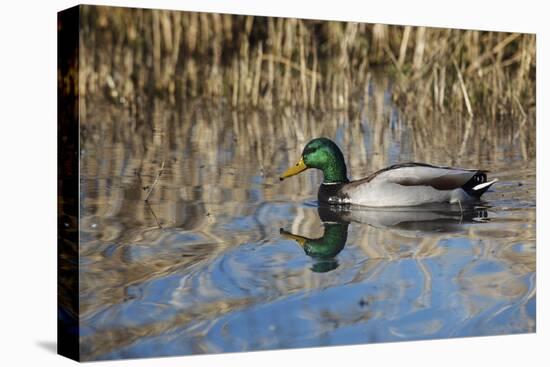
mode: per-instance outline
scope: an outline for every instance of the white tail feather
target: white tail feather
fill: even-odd
[[[491,185],[498,181],[498,179],[497,179],[492,180],[492,181],[479,184],[473,187],[473,190],[476,191],[482,189]]]

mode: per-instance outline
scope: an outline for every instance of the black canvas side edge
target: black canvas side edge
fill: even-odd
[[[58,206],[58,262],[57,267],[58,271],[57,280],[58,291],[57,324],[57,353],[76,361],[80,360],[79,341],[79,248],[79,39],[80,5],[62,11],[58,13],[57,32],[57,56],[58,60],[57,81],[58,144],[57,148]]]

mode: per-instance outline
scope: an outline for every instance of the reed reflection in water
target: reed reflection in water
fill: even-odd
[[[110,104],[96,105],[83,116],[81,135],[81,258],[80,298],[82,357],[88,360],[237,351],[531,332],[535,332],[535,172],[534,131],[518,129],[519,123],[486,124],[440,119],[421,121],[404,115],[386,96],[392,82],[373,76],[360,107],[319,114],[297,108],[237,111],[220,104],[191,103],[177,109],[161,100],[152,100],[148,124],[137,124],[130,111]],[[484,198],[484,204],[460,212],[457,207],[379,211],[319,208],[315,199],[321,175],[309,172],[280,183],[277,175],[298,157],[306,141],[316,136],[331,136],[343,149],[352,177],[356,178],[393,163],[413,160],[445,165],[472,166],[490,169],[501,180]],[[146,204],[144,200],[162,165],[162,172]]]

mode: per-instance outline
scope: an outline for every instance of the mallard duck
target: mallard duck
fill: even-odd
[[[411,162],[392,165],[371,174],[365,178],[353,181],[348,180],[345,159],[339,147],[331,140],[327,138],[317,138],[310,141],[305,147],[299,161],[280,176],[280,180],[293,176],[310,168],[320,169],[323,173],[324,178],[318,192],[318,199],[320,203],[339,204],[349,204],[376,207],[415,206],[433,203],[456,203],[460,205],[477,201],[497,180],[487,181],[487,171],[476,169],[467,169],[437,166],[424,163]]]

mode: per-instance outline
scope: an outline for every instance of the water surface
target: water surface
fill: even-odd
[[[468,121],[422,121],[403,114],[389,100],[389,81],[373,80],[363,104],[348,111],[319,112],[284,108],[267,111],[235,111],[221,103],[191,103],[179,108],[158,100],[150,102],[145,115],[122,106],[96,105],[84,115],[81,134],[81,216],[80,299],[82,358],[88,360],[239,351],[535,332],[535,179],[534,132],[520,130],[517,122],[468,126]],[[315,198],[321,175],[311,170],[280,183],[277,176],[298,158],[307,140],[319,136],[332,137],[343,149],[352,178],[361,178],[373,171],[398,162],[415,161],[489,169],[500,180],[484,197],[484,201],[461,212],[457,206],[446,206],[372,211],[364,208],[320,208]],[[144,200],[153,184],[148,203]]]

